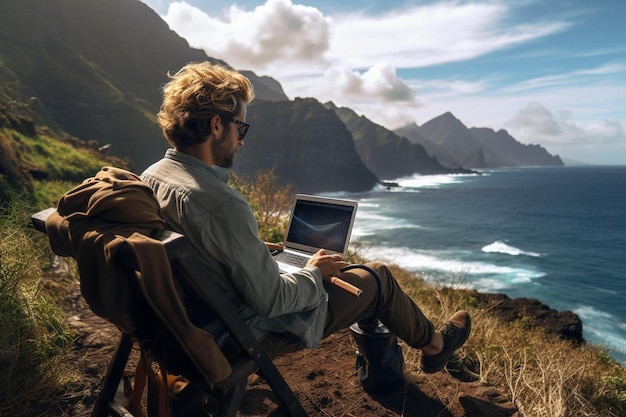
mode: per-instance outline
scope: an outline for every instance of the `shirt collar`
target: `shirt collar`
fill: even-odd
[[[230,169],[221,167],[214,165],[209,165],[198,159],[190,155],[175,149],[170,148],[166,151],[165,158],[173,160],[208,173],[214,176],[221,181],[225,183],[229,182]]]

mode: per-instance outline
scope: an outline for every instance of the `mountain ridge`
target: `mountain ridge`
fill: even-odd
[[[229,65],[219,58],[208,57],[204,51],[190,47],[186,41],[171,30],[159,15],[139,0],[111,0],[106,2],[75,0],[0,2],[0,58],[0,106],[11,101],[30,103],[27,112],[38,126],[45,126],[59,137],[71,136],[86,141],[94,141],[107,148],[112,155],[128,158],[132,169],[139,171],[160,158],[168,146],[156,123],[155,115],[160,105],[160,88],[167,80],[167,76],[189,62],[206,60],[222,65]],[[302,113],[298,100],[290,100],[277,80],[242,69],[254,85],[257,97],[251,107],[259,109],[270,107],[269,102],[283,102],[280,115],[263,112],[264,118],[256,117],[246,146],[255,147],[252,141],[256,138],[274,144],[259,151],[273,154],[274,158],[258,158],[266,164],[251,162],[255,169],[269,169],[281,164],[290,165],[291,159],[277,160],[276,155],[282,155],[296,143],[306,147],[299,160],[301,169],[288,168],[278,169],[280,181],[295,183],[299,189],[324,192],[361,190],[372,181],[372,174],[384,180],[406,175],[458,172],[466,167],[485,168],[491,159],[491,151],[481,146],[459,159],[429,148],[433,143],[415,146],[413,142],[361,116],[347,129],[354,140],[353,146],[335,148],[331,137],[345,137],[346,126],[332,122],[333,130],[324,130],[324,138],[316,129],[298,130],[298,126],[308,125],[309,119],[330,120],[323,105],[310,103],[310,112]],[[344,166],[343,176],[358,177],[343,181],[327,178],[328,168],[324,157]],[[242,161],[235,168],[247,176],[254,174]],[[357,114],[344,108],[344,124]],[[450,132],[441,132],[451,137],[456,136]],[[450,112],[444,118],[455,118]],[[282,132],[278,138],[270,136]]]
[[[412,142],[422,144],[431,155],[436,156],[445,164],[449,166],[460,165],[470,168],[496,168],[518,166],[565,166],[559,155],[551,155],[541,145],[529,144],[523,144],[518,141],[505,130],[501,129],[497,132],[493,129],[485,127],[476,127],[468,128],[450,112],[445,113],[430,120],[421,126],[414,123],[406,125],[393,131],[399,135],[405,137]]]
[[[461,168],[451,169],[441,164],[436,157],[431,157],[427,152],[424,146],[418,143],[413,143],[406,139],[358,114],[349,108],[336,106],[331,102],[324,104],[327,108],[332,109],[340,118],[352,134],[357,152],[366,165],[370,169],[380,178],[384,180],[390,180],[417,174],[471,173],[472,171]]]

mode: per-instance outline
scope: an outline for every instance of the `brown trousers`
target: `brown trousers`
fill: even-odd
[[[378,313],[379,320],[397,336],[411,346],[415,348],[422,348],[430,343],[435,328],[415,303],[400,287],[390,270],[383,263],[369,263],[365,265],[372,269],[380,276],[382,283],[382,300]],[[364,291],[359,298],[324,280],[324,285],[329,295],[328,314],[324,333],[325,337],[356,322],[366,322],[371,319],[375,311],[378,298],[378,284],[376,278],[364,269],[351,269],[338,277]]]

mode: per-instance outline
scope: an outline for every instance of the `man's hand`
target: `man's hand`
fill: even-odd
[[[343,261],[341,255],[337,254],[327,254],[325,250],[321,248],[317,253],[313,255],[307,263],[307,266],[315,266],[319,268],[323,279],[329,281],[330,277],[339,275],[341,269],[348,265],[348,263]]]

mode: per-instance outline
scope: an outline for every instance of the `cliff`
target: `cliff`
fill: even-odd
[[[491,305],[494,312],[502,321],[509,323],[517,321],[522,322],[528,328],[542,328],[549,334],[554,335],[564,340],[568,340],[576,344],[581,344],[585,342],[583,335],[583,322],[576,314],[570,311],[557,311],[542,303],[536,299],[520,298],[512,299],[504,294],[488,294],[474,293],[479,300],[486,305]]]
[[[315,99],[297,99],[293,102],[283,101],[255,101],[249,106],[248,121],[252,126],[235,160],[234,170],[250,178],[260,169],[276,168],[276,173],[281,183],[291,183],[300,191],[310,193],[341,190],[348,191],[366,191],[377,185],[378,179],[363,163],[356,151],[354,142],[350,133],[338,117]]]
[[[538,145],[528,145],[520,143],[504,130],[496,132],[489,128],[468,128],[449,111],[419,126],[413,123],[395,130],[395,133],[408,139],[413,143],[422,144],[429,154],[436,156],[444,164],[450,166],[463,166],[473,168],[495,168],[517,166],[564,166],[559,156],[551,156],[546,149]]]
[[[394,179],[415,174],[427,175],[434,174],[465,173],[472,172],[461,168],[452,169],[441,164],[436,157],[431,157],[427,152],[424,146],[418,143],[412,143],[408,140],[381,126],[374,123],[365,117],[357,115],[353,110],[344,107],[338,108],[332,103],[325,103],[326,107],[334,111],[344,123],[353,136],[356,149],[360,157],[368,168],[374,172],[381,179]]]
[[[492,128],[470,128],[469,130],[472,135],[477,138],[483,148],[489,149],[502,157],[502,159],[508,161],[506,166],[563,166],[564,164],[559,156],[549,154],[545,148],[535,144],[521,144],[516,140],[505,130],[494,131]]]

